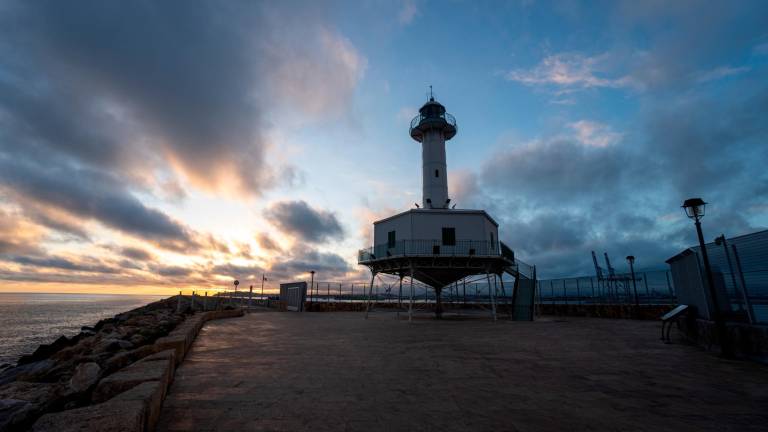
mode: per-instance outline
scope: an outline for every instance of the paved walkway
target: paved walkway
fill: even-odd
[[[251,430],[467,431],[658,430],[690,431],[695,430],[727,431],[768,430],[768,367],[754,363],[727,361],[689,346],[659,342],[659,323],[598,319],[541,320],[536,322],[445,321],[419,320],[412,325],[392,319],[392,315],[377,314],[366,322],[360,313],[261,313],[207,323],[180,369],[163,407],[159,431],[196,430],[244,431]]]

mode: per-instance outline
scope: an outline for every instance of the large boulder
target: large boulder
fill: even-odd
[[[4,370],[0,375],[0,386],[16,380],[21,380],[28,381],[45,374],[45,373],[56,365],[51,359],[46,359],[35,362],[25,364]]]
[[[75,393],[84,393],[97,383],[102,371],[101,367],[96,362],[88,362],[86,363],[82,363],[77,366],[72,377],[69,381],[68,386],[69,390]]]
[[[47,410],[59,407],[61,389],[58,385],[45,383],[33,383],[17,381],[0,388],[0,430],[22,430],[30,426],[36,417]]]
[[[0,399],[0,431],[21,430],[30,422],[36,410],[35,405],[27,401],[16,399]]]

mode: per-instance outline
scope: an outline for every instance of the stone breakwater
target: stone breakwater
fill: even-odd
[[[33,354],[21,357],[17,365],[0,372],[0,431],[28,430],[65,432],[71,430],[145,431],[154,429],[162,402],[173,378],[176,366],[182,361],[204,323],[208,320],[243,315],[242,309],[212,305],[218,310],[208,311],[196,310],[188,298],[175,296],[99,321],[94,327],[83,327],[81,333],[71,338],[61,337],[51,344],[40,346]]]

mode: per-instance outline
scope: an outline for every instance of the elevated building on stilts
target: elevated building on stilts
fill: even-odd
[[[512,250],[499,241],[499,224],[484,210],[456,209],[448,195],[446,152],[446,142],[457,134],[458,128],[455,118],[447,112],[444,106],[430,97],[410,124],[410,136],[422,146],[422,182],[423,190],[422,205],[395,215],[374,222],[374,241],[372,247],[359,251],[358,263],[369,268],[372,274],[370,291],[377,273],[385,273],[398,276],[401,282],[407,276],[411,281],[410,290],[409,319],[413,310],[413,280],[417,280],[435,290],[435,315],[440,318],[443,312],[441,290],[470,276],[485,275],[489,286],[492,317],[496,319],[497,302],[494,296],[496,289],[491,289],[491,278],[495,278],[492,286],[499,286],[502,294],[508,289],[512,291],[512,304],[508,310],[513,318],[532,319],[534,283],[521,285],[519,281],[535,279],[535,275],[523,274]],[[505,272],[515,277],[514,285],[505,289],[502,277]],[[529,304],[531,313],[524,313]]]

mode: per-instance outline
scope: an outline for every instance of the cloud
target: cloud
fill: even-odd
[[[281,246],[266,233],[258,233],[256,237],[257,242],[260,247],[265,250],[271,252],[281,252],[282,250]]]
[[[622,134],[612,131],[610,126],[597,122],[586,120],[580,120],[567,125],[576,132],[576,138],[582,145],[594,147],[607,147],[616,143],[621,140]]]
[[[0,187],[21,202],[30,201],[57,208],[74,215],[96,220],[109,227],[170,248],[185,248],[194,244],[191,232],[184,226],[158,210],[147,207],[127,190],[124,184],[109,174],[89,169],[72,167],[62,163],[57,163],[51,166],[45,166],[25,161],[13,161],[6,157],[0,157]]]
[[[148,251],[140,248],[132,247],[124,247],[120,249],[121,255],[134,260],[143,261],[149,261],[153,259],[153,255]]]
[[[529,86],[546,85],[568,90],[578,90],[592,88],[612,88],[631,87],[635,85],[632,79],[627,76],[609,76],[606,71],[607,54],[591,57],[577,53],[561,53],[544,57],[539,64],[530,69],[515,69],[507,72],[505,76],[507,80],[519,82]]]
[[[326,241],[343,239],[344,231],[335,214],[331,212],[313,209],[304,201],[284,201],[272,205],[265,212],[265,217],[274,225],[284,233],[295,237],[302,241],[317,243]]]
[[[412,0],[403,0],[401,9],[398,15],[398,19],[399,23],[403,25],[407,25],[411,23],[415,17],[420,13],[414,1]]]
[[[95,259],[90,259],[91,263],[75,262],[69,259],[61,257],[45,257],[17,256],[9,260],[21,265],[46,268],[51,269],[56,269],[67,270],[76,272],[99,273],[118,273],[119,269],[112,266],[106,265]]]
[[[323,280],[344,279],[347,274],[353,270],[345,260],[337,254],[328,252],[321,252],[310,248],[301,250],[296,254],[291,256],[284,260],[277,263],[271,267],[270,274],[274,277],[284,280],[289,280],[293,278],[305,276],[311,270],[316,271],[315,281]]]
[[[768,160],[768,149],[762,144],[768,140],[768,124],[764,120],[768,110],[768,88],[751,86],[751,93],[743,93],[739,85],[708,96],[697,94],[674,100],[650,99],[628,131],[619,131],[595,121],[569,123],[565,132],[523,143],[511,141],[488,157],[476,178],[479,185],[474,186],[472,176],[467,176],[468,196],[480,196],[481,205],[500,221],[500,238],[509,244],[523,261],[538,265],[543,277],[589,274],[591,266],[590,250],[620,257],[636,255],[645,268],[665,268],[664,259],[695,242],[690,222],[680,214],[680,203],[690,196],[702,196],[708,201],[707,232],[736,235],[765,228],[756,216],[767,204],[768,177],[761,161]],[[614,139],[605,140],[597,130]],[[479,188],[485,196],[475,193]],[[614,141],[620,137],[621,146]]]
[[[558,137],[542,139],[501,149],[486,160],[481,171],[482,184],[498,191],[502,190],[515,191],[515,195],[524,195],[526,203],[538,205],[563,205],[583,202],[583,198],[598,196],[614,191],[627,173],[627,160],[628,156],[624,150],[615,146],[601,147],[583,145],[577,137]]]
[[[310,26],[304,27],[313,31],[302,30],[298,33],[304,37],[288,47],[276,46],[269,49],[269,58],[274,62],[271,66],[274,70],[269,79],[269,93],[283,108],[287,107],[294,116],[297,111],[312,119],[321,120],[337,118],[347,110],[354,90],[364,75],[367,65],[367,59],[356,50],[350,40],[322,26]]]
[[[700,72],[696,74],[696,80],[703,83],[706,82],[715,81],[724,78],[742,74],[751,70],[751,68],[745,66],[739,67],[721,66],[716,68]]]
[[[0,255],[11,254],[35,254],[40,252],[39,243],[45,238],[46,232],[39,226],[30,222],[17,213],[7,212],[0,208]]]
[[[51,156],[72,158],[93,168],[110,169],[130,181],[158,170],[168,170],[196,188],[231,195],[239,193],[257,195],[272,186],[273,173],[266,161],[265,112],[282,103],[308,115],[338,115],[348,108],[353,91],[365,69],[366,62],[347,38],[323,25],[321,7],[308,5],[303,8],[235,1],[224,6],[207,2],[190,5],[171,1],[160,4],[93,2],[76,4],[12,2],[6,5],[0,21],[0,56],[3,60],[0,77],[0,151],[35,160],[47,160]],[[168,192],[183,197],[183,187],[174,187],[170,178]]]

